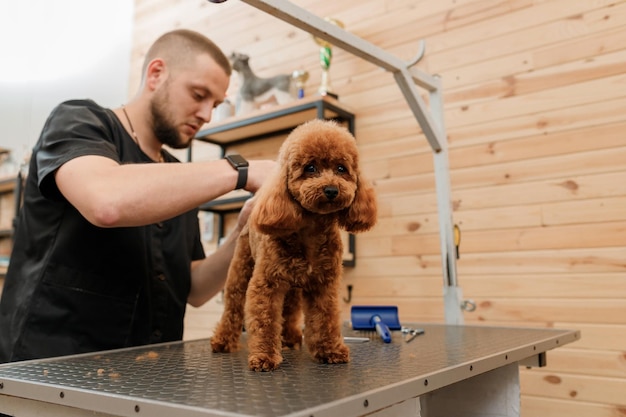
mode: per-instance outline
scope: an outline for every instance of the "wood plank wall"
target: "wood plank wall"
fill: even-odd
[[[603,417],[626,415],[626,155],[626,1],[592,0],[351,0],[333,1],[293,0],[297,4],[322,17],[329,16],[342,20],[347,30],[407,61],[417,53],[419,40],[426,40],[426,56],[417,66],[425,72],[441,75],[445,93],[445,121],[449,143],[454,217],[462,231],[458,273],[465,296],[477,303],[477,311],[464,315],[468,324],[551,327],[580,329],[582,340],[549,353],[546,368],[522,371],[522,416]],[[353,304],[398,304],[402,321],[442,322],[444,318],[432,153],[390,74],[335,47],[331,71],[332,83],[342,102],[356,112],[356,134],[367,175],[375,181],[381,205],[379,225],[371,232],[357,237],[357,267],[345,271],[345,283],[353,285]],[[229,52],[249,53],[253,70],[260,76],[268,76],[303,68],[311,72],[306,94],[314,94],[320,79],[317,46],[309,35],[236,0],[214,5],[204,0],[137,0],[130,94],[134,94],[139,82],[139,69],[147,46],[165,30],[182,27],[200,30]],[[187,338],[208,336],[221,306],[216,298],[205,309],[189,312]],[[237,80],[234,76],[229,93],[236,94]]]

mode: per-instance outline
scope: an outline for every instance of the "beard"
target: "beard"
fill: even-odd
[[[188,147],[189,143],[184,141],[176,127],[174,122],[170,118],[170,114],[167,108],[167,104],[169,101],[169,95],[167,91],[167,85],[164,85],[162,89],[155,94],[150,104],[150,108],[152,120],[153,130],[156,137],[161,143],[175,149],[182,149]]]

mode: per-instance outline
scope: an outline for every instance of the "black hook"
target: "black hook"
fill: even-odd
[[[351,285],[347,285],[348,297],[349,298],[345,298],[344,296],[343,301],[346,303],[350,303],[352,298],[352,292],[353,286]]]

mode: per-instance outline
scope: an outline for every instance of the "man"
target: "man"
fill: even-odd
[[[271,161],[250,161],[246,172],[225,160],[182,164],[162,147],[186,148],[202,125],[210,120],[212,110],[225,99],[231,73],[230,63],[221,50],[202,34],[186,30],[178,30],[164,34],[149,48],[142,70],[142,82],[138,93],[127,105],[112,110],[103,108],[89,100],[66,101],[53,110],[33,151],[10,263],[0,304],[0,363],[140,345],[181,339],[186,302],[199,307],[223,288],[238,233],[251,209],[247,204],[242,211],[235,231],[217,251],[206,258],[200,242],[197,207],[238,187],[255,193],[275,163]]]

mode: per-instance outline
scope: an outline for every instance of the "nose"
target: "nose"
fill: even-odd
[[[200,119],[205,123],[206,123],[210,122],[214,106],[212,101],[210,102],[205,102],[204,101],[196,114],[196,116]]]
[[[324,189],[324,193],[326,197],[330,200],[332,200],[336,198],[339,192],[336,186],[326,186]]]

